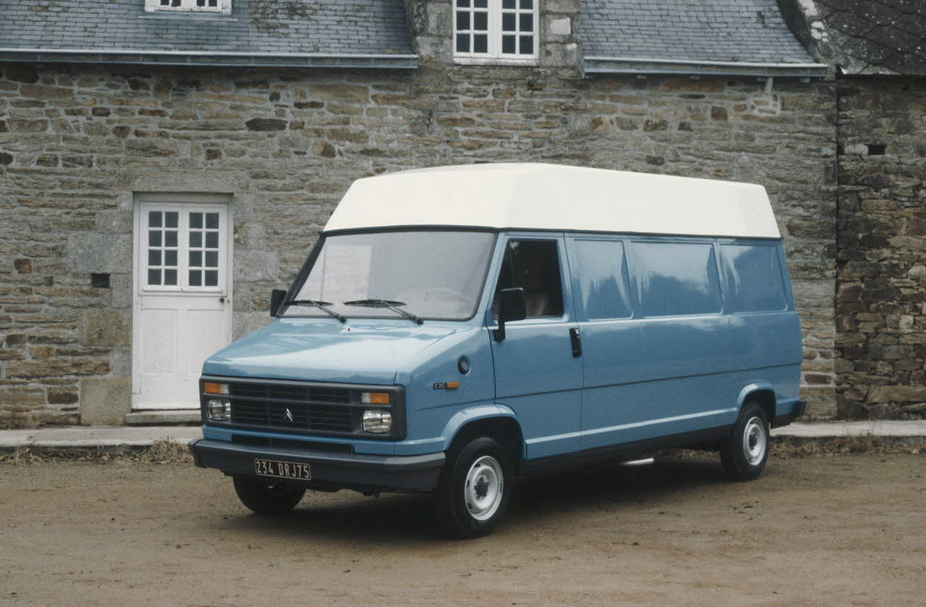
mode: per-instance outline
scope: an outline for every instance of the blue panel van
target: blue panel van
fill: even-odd
[[[805,412],[800,398],[801,335],[779,231],[765,189],[756,185],[540,164],[500,164],[422,169],[357,180],[343,197],[290,289],[273,292],[270,323],[208,358],[200,383],[204,437],[191,444],[196,464],[230,474],[242,503],[259,514],[275,514],[294,508],[307,490],[350,489],[372,494],[388,491],[435,492],[440,525],[460,537],[488,534],[504,516],[516,477],[596,459],[630,459],[667,447],[715,448],[729,477],[747,481],[761,474],[769,454],[769,428],[787,424]]]

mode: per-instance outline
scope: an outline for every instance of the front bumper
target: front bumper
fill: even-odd
[[[352,489],[368,492],[391,491],[430,491],[436,487],[445,459],[444,453],[410,456],[389,456],[345,454],[235,444],[211,439],[197,439],[190,444],[190,450],[198,467],[219,469],[228,474],[255,475],[255,458],[307,464],[311,467],[312,480],[303,482],[306,486],[327,489]]]

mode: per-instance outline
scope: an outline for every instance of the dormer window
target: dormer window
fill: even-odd
[[[454,57],[463,62],[481,62],[488,59],[493,63],[508,63],[535,62],[538,56],[538,38],[537,34],[538,12],[538,0],[454,0],[455,26]]]
[[[231,14],[231,0],[145,0],[145,12],[170,11],[207,12],[226,14]]]

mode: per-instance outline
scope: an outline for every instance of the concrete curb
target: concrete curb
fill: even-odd
[[[79,426],[22,430],[0,430],[0,452],[10,452],[25,448],[35,452],[67,450],[91,450],[103,452],[123,452],[145,450],[158,441],[169,441],[186,446],[194,439],[202,436],[201,426],[151,426],[139,427],[125,426],[111,427]],[[841,438],[854,437],[866,437],[889,443],[913,444],[926,443],[926,420],[911,421],[885,421],[797,423],[771,431],[773,440],[782,440],[800,443],[827,443]]]

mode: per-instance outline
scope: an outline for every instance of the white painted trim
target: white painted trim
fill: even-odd
[[[765,188],[758,185],[557,165],[512,163],[450,166],[401,172],[357,180],[349,189],[330,218],[324,231],[409,226],[460,226],[505,229],[614,232],[619,233],[781,238]]]
[[[458,32],[456,27],[457,9],[457,0],[453,1],[451,9],[452,13],[452,43],[454,62],[460,64],[487,65],[536,65],[539,60],[540,36],[540,12],[539,7],[542,0],[534,0],[533,5],[533,53],[529,55],[523,54],[506,54],[502,52],[502,18],[503,12],[511,12],[511,9],[503,9],[501,0],[488,0],[488,30],[486,31],[488,39],[487,53],[477,53],[471,52],[463,53],[456,51],[456,36]],[[520,14],[521,9],[515,9],[516,16]],[[464,8],[473,9],[473,6]]]
[[[208,6],[200,7],[196,5],[196,0],[181,0],[181,7],[166,6],[162,6],[159,0],[145,0],[145,12],[152,13],[159,12],[163,12],[167,13],[171,12],[176,13],[189,12],[219,14],[230,15],[232,10],[232,0],[217,0],[217,7],[211,7]]]

